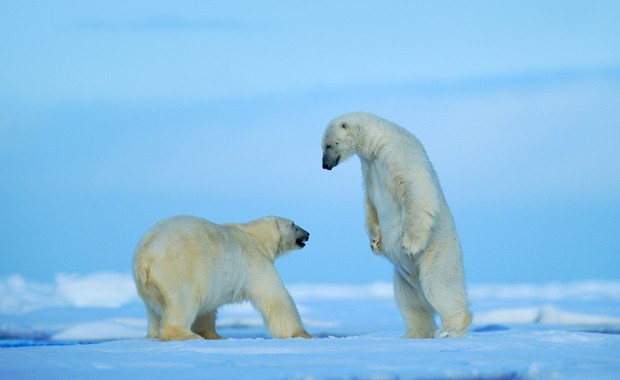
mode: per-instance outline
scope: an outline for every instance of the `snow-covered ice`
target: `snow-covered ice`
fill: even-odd
[[[218,332],[229,338],[222,341],[161,342],[145,338],[146,322],[143,306],[137,297],[130,274],[97,273],[89,275],[58,275],[53,283],[37,283],[15,275],[0,280],[0,378],[129,378],[300,379],[588,379],[620,379],[620,281],[588,281],[571,283],[494,285],[470,285],[469,290],[475,315],[473,328],[468,337],[461,339],[406,340],[399,337],[404,333],[404,325],[392,298],[391,283],[379,283],[360,285],[334,284],[290,284],[288,288],[296,302],[307,328],[317,339],[271,339],[264,327],[260,316],[249,304],[231,305],[222,309],[218,318]]]

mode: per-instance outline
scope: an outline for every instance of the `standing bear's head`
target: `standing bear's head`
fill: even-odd
[[[356,153],[357,148],[355,135],[358,128],[358,124],[360,120],[361,113],[349,113],[338,117],[332,120],[328,125],[324,133],[322,142],[323,156],[322,164],[324,169],[330,170]]]

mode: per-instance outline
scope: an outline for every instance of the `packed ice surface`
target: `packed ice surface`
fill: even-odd
[[[620,371],[620,282],[589,281],[569,283],[535,284],[471,285],[469,291],[475,318],[471,333],[464,339],[409,340],[400,338],[404,331],[404,325],[393,300],[391,283],[376,283],[364,285],[330,284],[290,284],[288,288],[297,304],[306,327],[317,339],[271,339],[259,315],[250,304],[229,305],[222,309],[218,317],[218,332],[229,339],[221,341],[205,341],[161,342],[145,338],[146,320],[143,306],[136,295],[130,274],[97,273],[89,275],[58,275],[53,283],[35,283],[16,275],[0,280],[0,371],[2,378],[148,378],[321,379],[406,379],[411,378],[474,379],[619,378]]]

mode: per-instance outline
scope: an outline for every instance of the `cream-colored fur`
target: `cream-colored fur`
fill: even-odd
[[[148,320],[148,337],[164,340],[207,339],[222,339],[215,330],[216,310],[225,304],[249,300],[261,313],[270,332],[275,338],[311,337],[304,329],[297,309],[274,267],[274,260],[282,254],[303,247],[308,239],[309,234],[289,220],[277,217],[267,217],[244,224],[229,224],[219,225],[200,218],[189,216],[179,216],[163,220],[147,232],[136,248],[133,266],[137,290],[146,305]]]
[[[436,175],[423,147],[416,137],[406,130],[389,121],[368,113],[349,113],[336,118],[330,122],[323,135],[323,167],[329,170],[353,155],[359,155],[364,179],[366,227],[372,251],[390,260],[395,265],[394,286],[395,298],[406,323],[408,338],[457,337],[465,335],[472,320],[468,307],[461,248],[451,213],[446,202]],[[439,314],[443,326],[437,332],[434,318],[435,313]]]

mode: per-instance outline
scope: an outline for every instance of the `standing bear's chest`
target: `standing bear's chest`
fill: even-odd
[[[399,198],[398,192],[395,186],[394,176],[388,167],[370,161],[366,167],[364,175],[366,176],[367,194],[375,208],[377,215],[382,238],[382,245],[384,253],[389,257],[393,255],[400,255],[402,246],[403,226],[402,204],[403,200]]]

